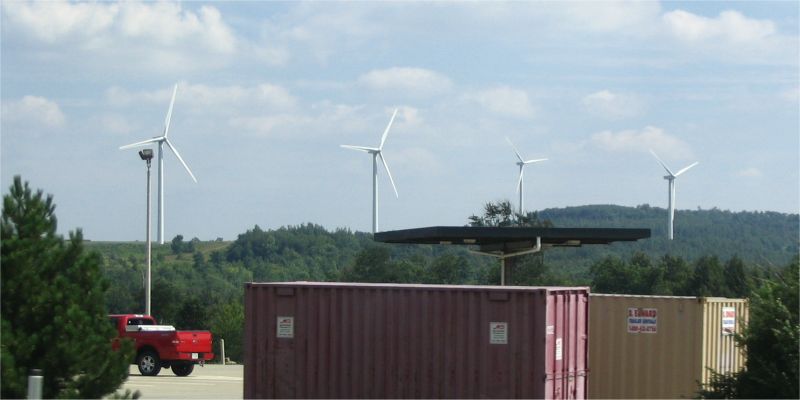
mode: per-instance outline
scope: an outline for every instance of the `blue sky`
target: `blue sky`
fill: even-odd
[[[371,224],[371,157],[338,147],[342,144],[376,146],[394,108],[400,110],[383,151],[400,193],[396,199],[384,171],[379,172],[380,230],[436,225],[462,225],[488,201],[517,198],[515,155],[504,138],[509,136],[526,158],[550,158],[525,169],[525,208],[529,210],[590,204],[667,206],[665,173],[647,150],[653,148],[674,170],[700,160],[700,164],[677,179],[677,208],[799,212],[800,92],[798,2],[350,2],[272,3],[250,2],[156,2],[96,3],[3,1],[2,14],[0,175],[4,194],[15,174],[55,196],[61,233],[80,227],[91,240],[140,240],[144,239],[145,170],[135,151],[117,147],[160,135],[173,84],[179,85],[169,136],[198,179],[195,184],[172,154],[166,154],[166,237],[232,238],[257,224],[264,229],[308,222],[369,232]]]

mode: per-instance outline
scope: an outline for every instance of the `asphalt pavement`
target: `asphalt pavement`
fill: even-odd
[[[150,377],[142,376],[135,365],[131,366],[129,377],[118,392],[123,394],[127,388],[132,391],[139,390],[142,399],[243,399],[243,365],[230,365],[208,364],[203,367],[196,365],[192,374],[186,377],[176,377],[170,369],[162,369],[158,376]]]

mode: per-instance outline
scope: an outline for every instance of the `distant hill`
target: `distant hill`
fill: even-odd
[[[292,281],[296,280],[471,284],[496,284],[500,282],[497,258],[469,254],[466,246],[418,245],[390,245],[373,242],[371,234],[341,229],[330,231],[321,226],[310,223],[264,231],[257,226],[239,235],[233,242],[185,240],[179,235],[165,245],[153,245],[152,309],[155,316],[164,323],[176,325],[180,329],[210,329],[229,344],[228,354],[235,359],[241,360],[242,295],[244,282]],[[715,283],[713,295],[726,295],[719,285],[726,285],[728,262],[735,256],[741,257],[745,277],[763,277],[770,270],[790,264],[798,253],[798,215],[769,212],[732,212],[716,210],[676,211],[675,241],[665,240],[666,210],[647,206],[623,207],[608,204],[543,210],[538,218],[550,220],[556,227],[608,227],[651,228],[652,238],[631,243],[550,249],[538,255],[516,258],[508,262],[508,276],[514,284],[537,285],[584,285],[603,286],[594,281],[591,267],[596,263],[608,271],[600,284],[623,283],[620,293],[644,293],[665,288],[684,288],[694,294],[708,281]],[[138,312],[144,308],[145,246],[144,242],[86,242],[87,249],[100,253],[109,285],[106,301],[111,313]],[[644,285],[659,269],[640,266],[644,257],[631,255],[643,251],[655,265],[662,265],[661,260],[669,259],[670,274],[658,275],[657,284]],[[606,255],[634,261],[606,260]]]
[[[753,266],[775,266],[788,264],[800,251],[800,215],[774,212],[733,212],[716,209],[704,210],[676,210],[674,229],[675,240],[666,240],[667,209],[647,206],[628,207],[612,205],[588,205],[584,206],[546,209],[539,212],[539,218],[551,221],[555,227],[586,227],[649,228],[652,232],[651,238],[633,243],[619,243],[608,246],[588,246],[578,249],[554,249],[546,255],[548,263],[560,266],[587,266],[607,255],[615,255],[625,258],[638,251],[644,252],[654,258],[669,254],[691,260],[707,255],[716,255],[724,260],[736,255]]]

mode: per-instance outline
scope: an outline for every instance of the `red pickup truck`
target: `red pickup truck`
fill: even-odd
[[[173,373],[178,376],[188,376],[193,370],[195,364],[202,364],[206,361],[213,359],[211,333],[207,331],[176,331],[173,326],[163,325],[157,325],[155,319],[149,315],[131,314],[125,315],[110,315],[111,322],[117,330],[118,336],[114,343],[115,349],[119,346],[118,341],[122,338],[129,338],[135,343],[136,353],[135,361],[141,374],[147,376],[156,376],[162,368],[171,368]]]

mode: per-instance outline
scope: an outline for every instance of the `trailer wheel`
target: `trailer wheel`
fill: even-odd
[[[181,377],[190,375],[193,372],[194,364],[190,362],[184,363],[173,363],[171,367],[173,373],[177,376],[181,376]]]
[[[137,365],[140,372],[143,376],[157,376],[161,369],[161,362],[157,353],[151,350],[143,350],[137,357]]]

